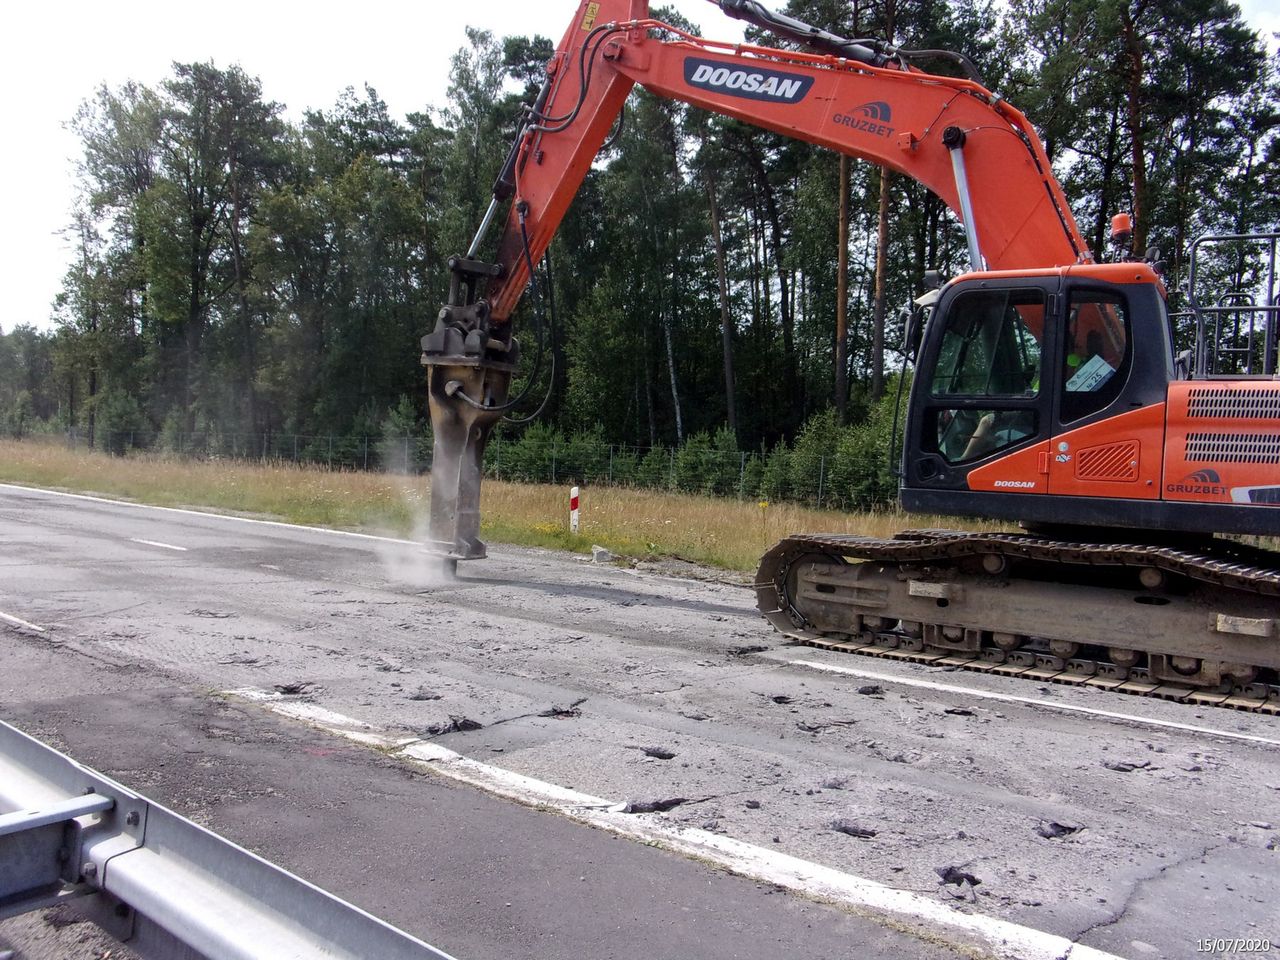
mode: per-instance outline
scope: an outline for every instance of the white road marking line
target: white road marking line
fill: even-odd
[[[1280,740],[1171,721],[1167,721],[1099,709],[958,686],[805,660],[789,660],[789,664],[818,670],[953,694],[970,696],[1004,702],[1025,704],[1070,713],[1077,713],[1184,732],[1189,732],[1272,746],[1280,746]]]
[[[130,542],[151,546],[163,548],[175,551],[187,552],[188,548],[155,541],[137,538],[129,538]]]
[[[1,612],[0,613],[0,619],[15,626],[21,627],[39,633],[43,633],[47,632],[45,628],[29,622],[20,618]]]
[[[7,483],[0,483],[0,490],[7,489],[30,493],[68,498],[119,506],[167,512],[198,517],[275,527],[295,531],[320,532],[339,536],[417,546],[422,546],[416,541],[335,529],[229,515],[189,509],[158,506],[122,500],[45,489],[38,487]]]
[[[975,939],[998,957],[1021,960],[1123,960],[1115,955],[1073,942],[1060,936],[980,914],[971,914],[924,895],[895,889],[880,883],[704,830],[677,826],[661,814],[624,814],[614,802],[526,776],[464,756],[437,744],[418,740],[399,740],[372,732],[369,724],[308,704],[278,701],[279,695],[251,688],[224,693],[258,702],[277,713],[304,720],[331,733],[375,746],[399,745],[394,756],[437,773],[531,807],[551,809],[570,819],[714,864],[733,873],[787,888],[810,897],[895,916],[921,927],[940,926]]]

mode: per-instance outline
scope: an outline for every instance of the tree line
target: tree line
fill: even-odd
[[[20,320],[0,335],[0,427],[18,435],[38,430],[170,438],[199,433],[367,436],[421,431],[427,415],[418,348],[447,292],[446,257],[467,249],[525,103],[532,100],[553,44],[543,37],[500,37],[474,30],[453,58],[447,104],[395,118],[373,88],[349,89],[329,108],[307,110],[297,122],[242,68],[181,62],[155,87],[135,82],[95,91],[71,121],[83,147],[77,199],[68,228],[76,249],[46,332]],[[900,364],[898,307],[920,293],[925,270],[959,273],[966,259],[962,232],[938,199],[905,177],[637,90],[612,143],[590,173],[543,266],[551,357],[530,394],[548,430],[640,447],[701,443],[765,453],[818,424],[865,421]],[[1242,232],[1280,223],[1280,63],[1227,0],[854,0],[791,0],[785,12],[846,35],[887,37],[906,47],[957,49],[976,63],[988,84],[1036,123],[1085,235],[1100,254],[1113,213],[1133,211],[1136,246],[1162,246],[1176,310],[1189,242],[1205,231]],[[532,318],[528,297],[516,319],[528,337]]]

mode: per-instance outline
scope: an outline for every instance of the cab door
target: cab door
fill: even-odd
[[[1159,499],[1165,413],[1159,392],[1140,390],[1142,377],[1135,375],[1134,308],[1123,285],[1070,281],[1064,293],[1065,305],[1054,374],[1054,418],[1049,480],[1049,492],[1060,495],[1124,499]]]
[[[1030,479],[1019,474],[991,480],[1007,493],[1046,493],[1048,480],[1037,469],[1047,456],[1052,417],[1051,393],[1043,388],[1045,370],[1052,368],[1049,332],[1057,327],[1052,318],[1057,305],[1056,276],[1003,282],[986,280],[960,281],[944,294],[928,326],[912,400],[913,415],[907,439],[905,479],[907,487],[962,490],[971,489],[970,476],[991,474],[991,467],[1017,453],[1019,462],[1029,455],[1033,466]]]

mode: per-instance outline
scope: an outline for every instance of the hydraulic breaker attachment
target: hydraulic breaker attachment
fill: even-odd
[[[455,256],[448,262],[453,275],[448,303],[440,310],[434,331],[422,338],[422,364],[428,368],[429,405],[434,437],[431,477],[430,520],[427,549],[452,565],[461,559],[485,558],[486,546],[479,538],[479,508],[484,452],[491,430],[506,409],[510,382],[518,362],[519,344],[511,335],[509,323],[492,323],[488,303],[476,295],[477,282],[502,276],[502,266]]]

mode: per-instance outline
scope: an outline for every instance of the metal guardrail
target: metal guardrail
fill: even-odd
[[[73,899],[86,916],[139,954],[155,960],[275,960],[313,958],[337,960],[451,960],[449,956],[65,756],[7,724],[0,722],[0,919]]]

